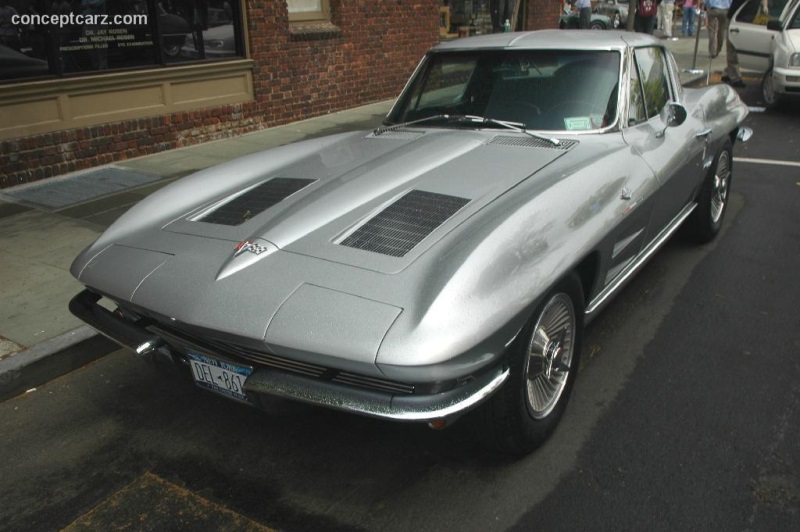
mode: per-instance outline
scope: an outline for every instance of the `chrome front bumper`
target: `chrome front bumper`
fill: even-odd
[[[417,422],[434,422],[454,419],[478,405],[491,396],[509,378],[509,369],[498,365],[462,384],[444,392],[429,394],[397,394],[365,389],[255,365],[253,371],[243,385],[251,404],[261,407],[261,396],[268,395],[281,397],[368,416],[398,421]],[[84,290],[73,298],[69,305],[70,311],[76,316],[98,331],[121,345],[130,349],[152,362],[162,359],[168,360],[176,366],[189,365],[180,348],[170,344],[168,340],[147,329],[152,324],[145,319],[134,322],[117,315],[98,304],[101,296],[89,290]],[[226,358],[231,355],[206,348],[210,355]]]

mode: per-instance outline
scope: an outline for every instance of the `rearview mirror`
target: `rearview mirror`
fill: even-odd
[[[767,23],[767,29],[780,32],[782,28],[780,20],[776,19],[770,19]]]

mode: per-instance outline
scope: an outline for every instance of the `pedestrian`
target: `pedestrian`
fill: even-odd
[[[669,38],[673,38],[673,19],[675,4],[675,0],[663,0],[661,4],[662,9],[663,21],[663,30],[665,37]]]
[[[727,39],[728,21],[728,11],[731,5],[731,0],[706,0],[705,5],[707,14],[709,38],[708,48],[710,57],[714,58],[718,56]]]
[[[683,17],[681,27],[681,36],[687,36],[692,37],[694,34],[695,1],[696,0],[685,0],[683,6]]]
[[[721,79],[724,82],[734,87],[742,88],[746,86],[741,77],[737,51],[727,36],[727,25],[729,20],[734,16],[736,12],[746,0],[732,0],[727,12],[726,19],[726,67]],[[761,3],[766,4],[765,0]]]
[[[634,30],[637,32],[646,33],[652,35],[654,32],[658,10],[658,3],[662,0],[638,0],[634,21]]]
[[[591,29],[591,0],[576,0],[575,3],[576,8],[578,8],[579,12],[579,29]]]

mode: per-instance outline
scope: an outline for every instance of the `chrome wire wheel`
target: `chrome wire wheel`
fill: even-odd
[[[529,413],[535,419],[543,419],[553,411],[566,387],[574,358],[574,349],[576,330],[576,320],[575,311],[571,298],[563,293],[557,293],[547,303],[540,315],[534,328],[529,345],[525,371],[526,379],[526,401]]]
[[[711,194],[710,209],[711,207],[711,220],[715,225],[720,221],[724,212],[727,203],[731,173],[729,155],[729,151],[723,150],[720,154],[713,179],[713,184]]]

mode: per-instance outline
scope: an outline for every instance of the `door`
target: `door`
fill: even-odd
[[[670,102],[678,102],[680,93],[675,76],[671,74],[667,56],[659,45],[635,48],[631,73],[628,127],[624,129],[624,139],[653,171],[660,185],[653,202],[653,210],[648,230],[647,241],[654,239],[661,231],[667,227],[693,198],[704,175],[703,162],[709,131],[705,130],[703,113],[700,109],[687,109],[688,115],[682,125],[668,128],[660,114]]]
[[[741,68],[762,73],[768,71],[771,61],[772,41],[778,37],[778,32],[767,28],[766,24],[767,18],[778,20],[788,3],[796,3],[798,0],[768,0],[768,13],[764,13],[762,6],[763,0],[749,0],[736,13],[729,26],[729,39],[737,51]]]

